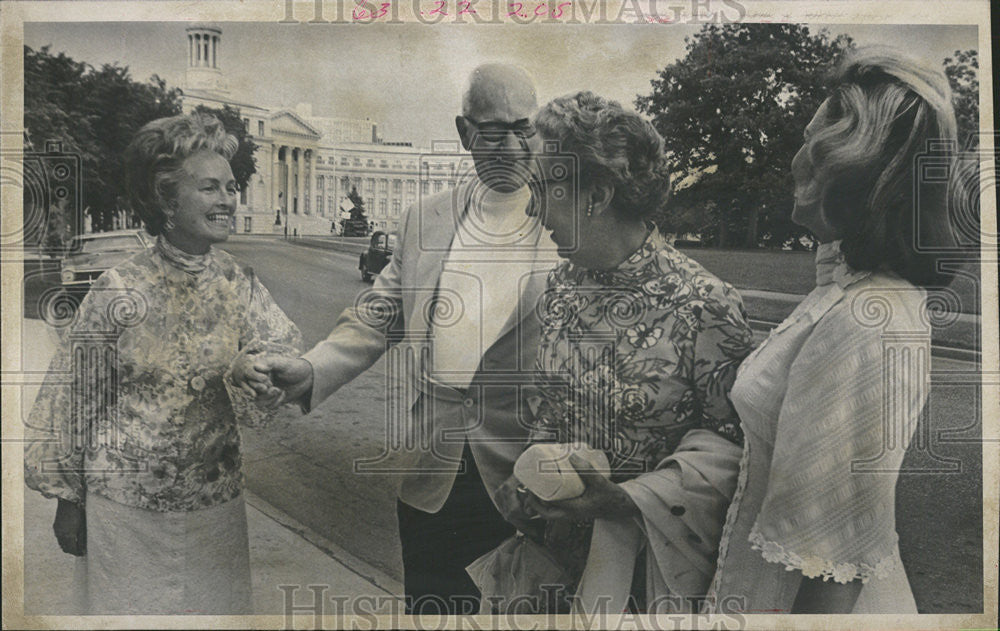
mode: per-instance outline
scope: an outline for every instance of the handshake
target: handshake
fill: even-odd
[[[274,408],[286,402],[299,402],[311,391],[313,383],[313,368],[305,359],[277,355],[259,354],[242,354],[234,360],[231,370],[231,380],[233,385],[252,397],[259,406],[267,408]]]

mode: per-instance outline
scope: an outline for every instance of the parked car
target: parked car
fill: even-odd
[[[396,236],[382,231],[377,231],[372,234],[369,247],[366,251],[361,253],[359,261],[359,267],[363,281],[368,282],[387,265],[391,257],[395,244]]]
[[[74,238],[69,254],[61,263],[60,281],[64,289],[86,291],[101,274],[110,269],[153,244],[152,238],[142,229],[92,233],[79,235]]]

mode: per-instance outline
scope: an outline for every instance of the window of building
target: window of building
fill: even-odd
[[[392,202],[392,217],[399,217],[401,210],[401,201],[398,199],[394,199]]]
[[[244,130],[248,133],[249,133],[250,127],[250,123],[249,118],[243,118],[242,121],[243,119]]]
[[[384,195],[388,192],[388,181],[385,179],[381,179],[379,182],[379,192]]]
[[[407,180],[407,188],[406,190],[408,194],[412,195],[416,193],[416,180]]]
[[[421,182],[421,193],[425,195],[430,193],[430,183],[428,180],[424,180],[422,181]]]
[[[264,136],[265,132],[264,121],[260,120],[258,122],[258,136]]]
[[[240,188],[240,205],[247,205],[247,191],[249,184]]]
[[[384,159],[383,159],[381,160],[380,161],[380,167],[383,168],[388,168],[388,161]]]
[[[433,185],[433,189],[435,193],[440,192],[442,191],[443,187],[443,182],[439,180],[436,180]]]
[[[365,178],[365,192],[370,195],[374,192],[374,178]]]
[[[402,191],[402,184],[401,180],[397,179],[393,180],[393,193],[396,194],[400,194]]]
[[[252,217],[246,216],[244,219],[244,233],[248,233],[252,232]]]
[[[379,207],[379,216],[385,216],[387,207],[387,199],[380,199],[378,209]]]
[[[343,166],[348,166],[350,160],[346,157],[342,157],[340,161],[340,165]]]
[[[318,214],[322,215],[323,213],[322,199],[320,195],[317,195],[315,201],[315,208]]]

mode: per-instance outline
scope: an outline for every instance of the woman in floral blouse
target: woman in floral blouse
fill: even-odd
[[[899,554],[894,516],[896,479],[929,390],[930,323],[925,310],[925,286],[937,284],[936,253],[952,246],[947,204],[938,185],[915,193],[915,167],[932,140],[942,146],[957,138],[948,80],[941,71],[887,47],[856,50],[839,68],[829,96],[804,131],[804,143],[790,166],[795,183],[794,221],[808,228],[821,243],[816,256],[816,287],[743,364],[731,393],[748,437],[736,495],[728,515],[710,601],[715,611],[766,611],[776,613],[917,613],[916,606]],[[948,173],[945,153],[933,159]]]
[[[238,422],[261,423],[266,414],[252,403],[257,394],[269,394],[266,383],[260,393],[233,388],[231,378],[252,370],[253,355],[263,352],[298,353],[301,334],[249,269],[241,269],[230,255],[211,246],[227,240],[238,191],[228,162],[238,145],[213,116],[196,114],[155,120],[138,131],[126,153],[127,186],[133,206],[157,244],[99,277],[82,302],[50,367],[29,419],[30,433],[25,455],[26,484],[59,502],[54,530],[62,550],[84,558],[87,596],[91,613],[251,613],[248,543]]]
[[[684,598],[702,596],[713,571],[718,537],[735,480],[742,438],[728,395],[738,365],[751,348],[752,337],[738,293],[672,246],[646,219],[666,202],[670,186],[662,139],[650,123],[615,103],[586,91],[551,101],[536,117],[537,130],[546,141],[558,141],[559,153],[540,159],[533,213],[537,211],[564,261],[552,271],[538,310],[544,324],[535,367],[540,376],[533,441],[584,442],[609,456],[611,480],[595,474],[582,459],[570,459],[588,484],[582,497],[547,503],[521,490],[526,510],[546,518],[545,544],[570,571],[582,607],[592,608],[600,596],[613,595],[609,611],[623,611],[637,561],[647,569],[632,591],[660,610],[691,610]]]

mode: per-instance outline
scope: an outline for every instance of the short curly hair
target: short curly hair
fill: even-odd
[[[623,218],[646,218],[664,206],[670,196],[670,180],[669,167],[664,151],[664,140],[651,123],[632,111],[624,109],[618,102],[599,96],[589,91],[580,92],[555,99],[543,107],[535,116],[535,124],[544,139],[558,141],[560,152],[575,154],[580,162],[581,184],[594,183],[612,184],[614,189],[611,207]]]
[[[238,139],[226,131],[221,121],[212,115],[203,112],[156,119],[146,124],[136,133],[126,150],[124,162],[126,190],[132,209],[142,221],[147,231],[154,236],[160,234],[167,219],[164,210],[174,203],[178,183],[182,174],[182,163],[190,156],[205,150],[216,152],[228,160],[232,159],[238,148]]]
[[[915,171],[918,156],[927,151],[931,140],[944,146],[957,142],[956,125],[949,82],[941,70],[891,47],[869,46],[847,53],[830,78],[831,87],[826,118],[805,143],[814,170],[813,189],[810,196],[821,200],[824,214],[842,238],[841,249],[848,264],[859,270],[888,269],[917,285],[931,285],[945,280],[936,272],[936,257],[917,250],[917,227],[949,243],[948,195],[935,198],[927,191],[922,191],[919,205],[915,192],[921,185]]]

